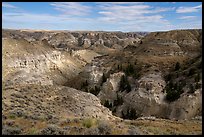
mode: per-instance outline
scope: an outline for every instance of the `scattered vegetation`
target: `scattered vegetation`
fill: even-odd
[[[110,101],[109,103],[109,100],[105,100],[104,106],[110,109],[114,106],[113,105]]]
[[[81,89],[82,89],[88,86],[89,85],[87,79],[86,81],[82,83]]]
[[[58,126],[50,124],[51,125],[49,125],[45,128],[42,130],[41,130],[40,134],[45,135],[65,135],[66,133],[66,132],[58,127]]]
[[[190,91],[187,93],[194,93],[195,91],[194,85],[192,84],[190,84]]]
[[[140,77],[140,73],[139,73],[141,70],[142,69],[138,66],[136,66],[137,62],[133,63],[135,64],[135,66],[129,63],[128,64],[128,65],[124,71],[127,76],[131,76],[136,79],[138,79]]]
[[[195,82],[199,82],[200,80],[200,74],[198,72],[197,74],[194,78]]]
[[[95,95],[96,97],[98,95],[100,91],[100,87],[96,86],[94,87],[96,88],[92,88],[88,91],[91,93]]]
[[[198,63],[197,60],[190,60],[186,65],[182,66],[181,65],[178,61],[176,64],[174,70],[164,77],[167,84],[165,88],[167,94],[166,96],[166,100],[170,101],[170,102],[174,101],[178,99],[183,92],[184,94],[183,88],[185,87],[189,89],[188,93],[192,94],[196,91],[194,90],[201,88],[201,84],[199,84],[200,78],[201,80],[200,71],[200,60]],[[187,67],[191,64],[193,64],[193,66],[191,68]],[[188,86],[187,84],[188,82]]]
[[[11,114],[7,117],[10,119],[15,119],[17,117],[13,114]]]
[[[103,72],[102,79],[102,80],[101,87],[103,83],[107,81],[107,78]]]
[[[122,105],[124,101],[123,100],[122,96],[119,96],[117,93],[117,99],[114,100],[113,103],[108,100],[105,100],[104,105],[106,107],[110,109],[113,113],[116,112],[116,107]]]
[[[29,129],[28,134],[29,135],[34,135],[38,134],[38,129],[37,129],[33,127]]]
[[[123,68],[121,63],[120,65],[117,66],[119,67],[117,67],[120,72],[121,70],[122,72]]]
[[[196,72],[196,67],[195,69],[194,67],[190,69],[188,75],[189,76],[191,76],[195,74]]]
[[[131,87],[127,78],[128,77],[123,75],[121,78],[120,83],[120,87],[119,89],[122,93],[125,89],[128,93],[129,92],[131,91]]]
[[[107,123],[103,121],[100,121],[98,125],[98,129],[100,134],[105,135],[110,135],[112,130],[111,131],[111,126]]]
[[[122,110],[121,114],[122,112],[122,118],[127,119],[134,120],[132,119],[137,119],[140,115],[137,114],[135,109],[134,108],[130,108],[128,107],[126,112],[125,114]]]
[[[125,74],[128,76],[133,75],[135,72],[133,65],[129,63],[126,69],[125,70]]]
[[[183,85],[182,87],[183,84],[177,83],[174,84],[172,80],[170,80],[165,89],[166,89],[166,94],[167,92],[166,99],[171,102],[177,100],[184,91],[182,89]]]
[[[122,97],[119,97],[118,93],[117,95],[117,99],[115,101],[114,99],[113,106],[118,106],[123,104],[123,102],[124,102]]]
[[[83,120],[83,125],[84,127],[89,128],[96,124],[96,120],[91,118],[87,118]]]
[[[180,63],[178,61],[175,66],[175,71],[178,71],[181,67]]]

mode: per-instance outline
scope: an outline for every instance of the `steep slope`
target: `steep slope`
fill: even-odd
[[[105,106],[110,108],[116,116],[124,117],[123,115],[127,113],[132,107],[136,112],[138,116],[149,116],[151,115],[159,117],[174,119],[189,119],[201,113],[202,107],[202,89],[201,82],[201,77],[197,85],[193,78],[198,74],[202,75],[202,69],[200,66],[201,62],[201,40],[202,42],[201,30],[184,30],[182,31],[154,32],[149,34],[143,38],[142,43],[130,46],[119,52],[114,52],[107,55],[98,57],[93,60],[91,64],[87,65],[83,70],[73,81],[80,79],[78,86],[72,82],[71,82],[66,85],[97,95]],[[169,86],[169,80],[166,80],[166,76],[170,73],[175,73],[173,78],[175,83],[178,82],[178,86],[182,87],[182,93],[177,94],[172,91],[177,90],[173,88],[171,92],[166,88]],[[168,100],[169,94],[176,94],[175,99],[179,94],[180,99],[169,102]],[[121,84],[122,76],[127,77],[126,83],[130,85]],[[175,67],[178,62],[180,65],[180,70],[174,72]],[[189,39],[194,42],[188,43],[182,43],[183,39],[187,41]],[[189,94],[190,87],[191,83],[193,86],[193,92]],[[183,80],[190,84],[188,85],[180,84]],[[187,76],[192,70],[194,74],[190,77]],[[182,39],[177,39],[178,37],[182,37]],[[124,91],[120,88],[126,88]],[[130,86],[131,90],[126,87]],[[169,52],[168,54],[164,54],[165,52]],[[170,42],[175,40],[175,43]],[[149,48],[152,50],[148,52]],[[157,39],[163,39],[158,41]],[[122,83],[125,83],[124,79]],[[193,70],[189,69],[194,68]],[[188,60],[195,60],[191,61]]]
[[[57,84],[61,85],[67,81],[67,79],[72,77],[76,75],[80,72],[82,67],[93,59],[93,57],[99,55],[93,52],[89,57],[83,60],[68,53],[64,51],[59,51],[47,45],[45,41],[41,41],[33,43],[29,43],[29,42],[23,39],[19,40],[8,38],[3,38],[3,75],[3,81],[8,84],[8,82],[17,84],[18,83],[31,83],[35,84],[38,83],[44,85],[50,85]]]
[[[109,110],[101,105],[99,100],[93,95],[89,93],[81,92],[77,90],[71,88],[60,86],[44,86],[29,84],[31,85],[19,86],[20,85],[12,86],[8,86],[3,88],[3,94],[2,92],[3,98],[2,102],[3,104],[3,115],[8,116],[13,114],[25,116],[30,117],[30,118],[35,117],[36,119],[49,117],[51,114],[51,117],[56,117],[61,119],[71,117],[90,117],[104,119],[112,119],[114,118]]]

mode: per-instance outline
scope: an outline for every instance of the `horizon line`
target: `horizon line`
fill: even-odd
[[[68,30],[64,29],[60,30],[61,29],[57,30],[53,29],[54,30],[42,29],[28,29],[24,28],[26,29],[22,29],[6,28],[2,28],[2,30],[7,30],[5,29],[9,30],[13,30],[26,31],[61,31],[76,32],[118,32],[127,33],[140,32],[144,32],[148,33],[155,32],[165,32],[169,31],[184,30],[202,30],[202,28],[197,28],[181,29],[164,30],[152,31],[126,31],[128,32],[119,30],[112,31],[106,30]]]

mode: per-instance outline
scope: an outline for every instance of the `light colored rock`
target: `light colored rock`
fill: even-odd
[[[117,93],[119,90],[120,82],[121,78],[124,74],[123,72],[120,72],[112,74],[110,76],[104,84],[103,83],[102,89],[99,94],[98,96],[102,101],[109,100],[113,102],[117,97]]]

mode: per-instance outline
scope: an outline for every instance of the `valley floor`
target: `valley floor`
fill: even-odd
[[[98,119],[92,118],[80,118],[74,117],[76,118],[70,117],[65,120],[61,120],[57,122],[52,121],[51,123],[45,120],[36,120],[26,119],[22,117],[13,117],[7,119],[3,121],[3,131],[2,129],[3,134],[28,134],[59,135],[202,135],[202,120],[186,120],[176,121],[164,119],[148,119],[126,120],[102,121]]]

